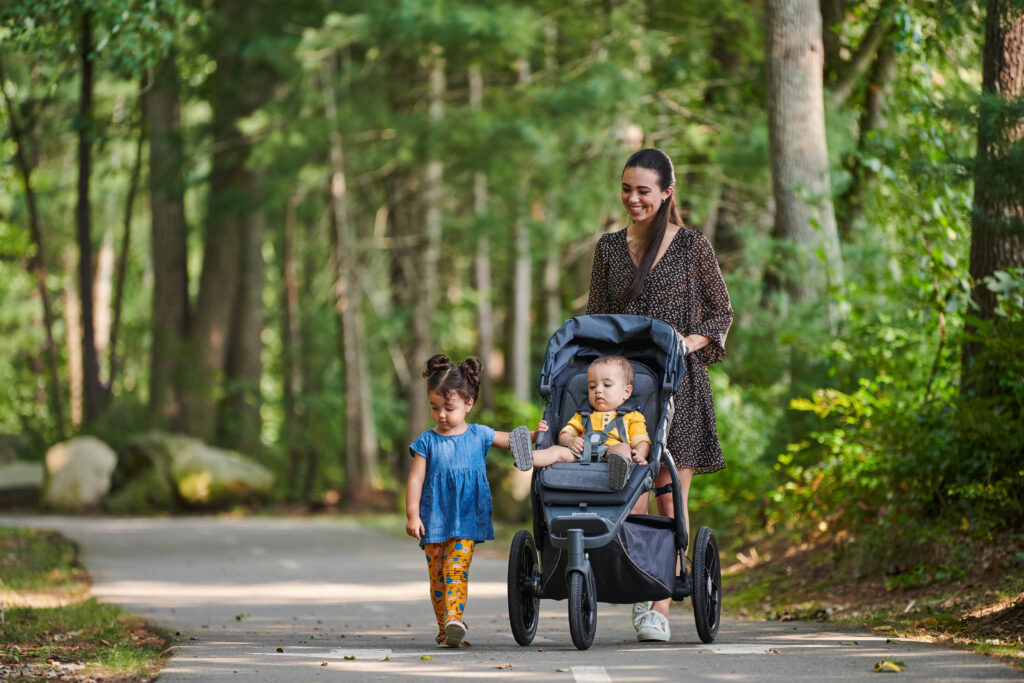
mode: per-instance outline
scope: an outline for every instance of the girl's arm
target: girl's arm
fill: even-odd
[[[510,440],[510,432],[505,432],[495,431],[492,445],[507,450],[511,448]],[[530,432],[531,442],[536,442],[537,434],[540,432],[547,431],[547,424],[543,419],[541,421],[536,429]]]
[[[406,511],[407,519],[406,530],[407,534],[417,539],[421,539],[425,533],[425,528],[420,517],[419,510],[426,470],[427,459],[419,454],[415,454],[408,478],[406,494]]]

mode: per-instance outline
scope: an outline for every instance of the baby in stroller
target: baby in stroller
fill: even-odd
[[[624,487],[636,465],[646,465],[650,447],[650,439],[643,414],[637,410],[624,408],[633,391],[634,370],[629,360],[621,356],[610,355],[600,357],[592,362],[587,369],[588,402],[591,409],[575,413],[558,434],[558,444],[530,453],[528,443],[512,441],[512,447],[516,462],[528,465],[533,457],[543,454],[555,456],[555,461],[569,461],[573,460],[594,461],[603,460],[608,462],[608,487],[615,491]],[[547,431],[549,426],[542,420],[537,431]],[[526,450],[522,454],[515,450]]]

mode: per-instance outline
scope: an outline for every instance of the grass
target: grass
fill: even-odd
[[[98,681],[149,681],[158,673],[166,657],[164,636],[148,626],[139,618],[113,606],[88,598],[89,576],[77,562],[77,547],[58,533],[12,527],[0,529],[0,604],[4,607],[0,624],[0,681],[31,681],[82,676]]]

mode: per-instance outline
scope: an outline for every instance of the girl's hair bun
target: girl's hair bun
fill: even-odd
[[[483,366],[480,360],[475,357],[469,357],[462,361],[459,365],[465,375],[468,382],[475,387],[478,387],[480,383],[480,377],[483,371]]]
[[[429,358],[426,363],[426,368],[422,375],[425,379],[429,378],[432,374],[438,370],[452,365],[448,357],[443,354],[436,354]]]

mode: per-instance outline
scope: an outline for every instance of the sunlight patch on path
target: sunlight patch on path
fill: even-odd
[[[822,644],[778,643],[737,643],[733,644],[695,644],[684,647],[655,647],[622,649],[618,652],[668,652],[672,651],[685,652],[707,652],[715,654],[735,655],[762,654],[774,650],[779,651],[783,649],[834,648],[836,645]]]
[[[221,605],[296,604],[309,603],[322,605],[325,601],[363,603],[370,601],[383,602],[403,602],[423,599],[428,585],[426,580],[383,584],[330,583],[294,581],[247,584],[144,581],[118,581],[105,583],[93,589],[93,595],[99,599],[117,602],[143,602],[156,607],[178,607],[210,604],[214,602]],[[476,582],[472,587],[474,597],[497,598],[506,596],[507,586],[504,582]]]

